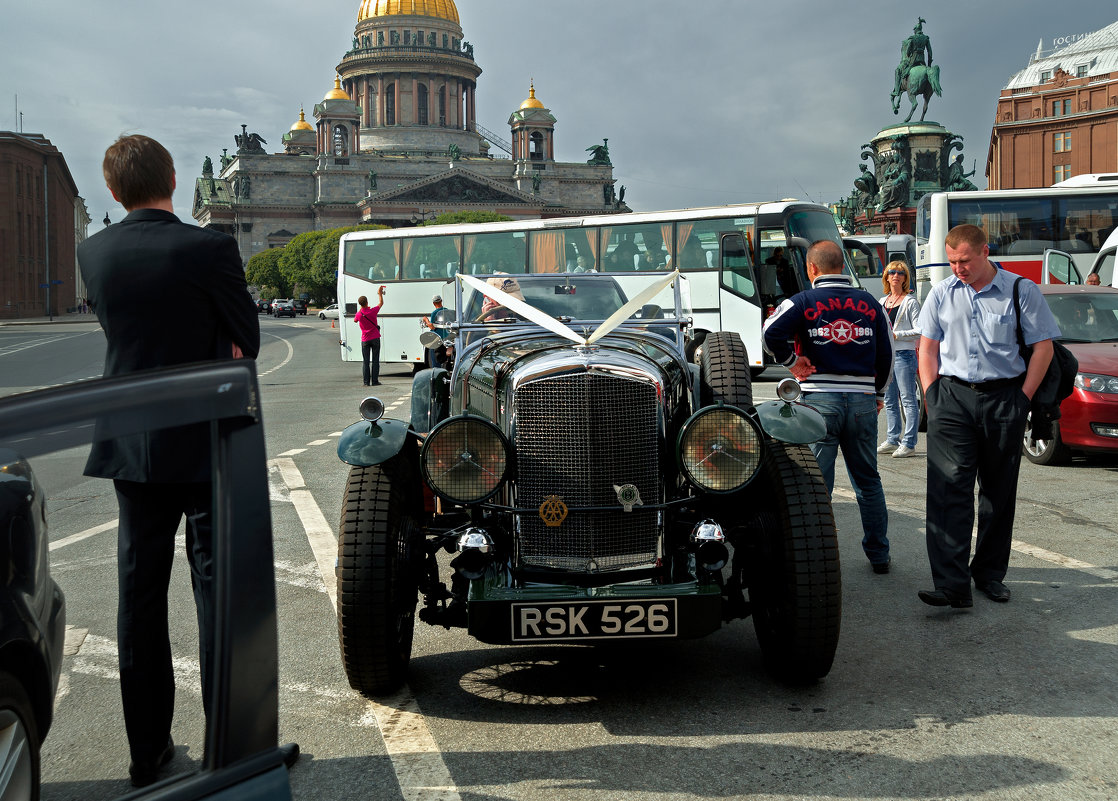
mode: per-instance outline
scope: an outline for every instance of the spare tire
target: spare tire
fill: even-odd
[[[707,406],[720,402],[746,410],[753,407],[752,383],[747,352],[739,334],[731,332],[714,332],[707,335],[703,343],[700,362],[700,406]]]

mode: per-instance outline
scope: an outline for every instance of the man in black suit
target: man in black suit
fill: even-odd
[[[128,212],[126,218],[85,240],[78,248],[78,259],[91,303],[107,338],[105,376],[235,356],[256,358],[260,341],[257,311],[249,294],[236,242],[230,236],[183,223],[173,214],[174,166],[168,150],[151,138],[137,135],[121,137],[106,152],[102,168],[109,190]],[[186,515],[186,546],[197,610],[204,705],[208,705],[208,678],[212,675],[213,579],[209,429],[204,423],[95,442],[85,469],[86,475],[113,479],[119,505],[118,544],[118,643],[123,709],[132,761],[129,770],[133,786],[149,785],[175,753],[170,735],[175,689],[168,629],[168,588],[178,525]]]

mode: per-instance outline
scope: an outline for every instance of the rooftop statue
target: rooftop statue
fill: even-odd
[[[599,165],[612,166],[608,149],[608,139],[603,139],[603,144],[589,147],[585,150],[591,153],[591,157],[586,164],[595,165]]]
[[[930,98],[933,92],[938,96],[943,96],[939,78],[939,65],[932,65],[932,51],[929,37],[923,33],[922,25],[926,21],[919,17],[913,35],[902,41],[900,62],[896,68],[894,88],[891,94],[892,105],[894,114],[898,114],[902,95],[907,94],[912,106],[905,122],[910,122],[917,105],[917,98],[923,96],[924,102],[920,120],[924,120]],[[925,51],[928,56],[925,64]]]
[[[237,154],[266,154],[262,145],[267,143],[258,133],[247,133],[247,125],[242,124],[242,134],[235,136],[235,142],[238,146]]]

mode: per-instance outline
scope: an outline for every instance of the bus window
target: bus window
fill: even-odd
[[[344,272],[372,281],[382,281],[396,278],[397,264],[396,250],[399,240],[383,239],[348,241],[346,248],[344,267]]]
[[[565,228],[532,232],[528,271],[534,273],[575,272],[591,272],[596,270],[596,256],[590,245],[590,232],[597,243],[597,229]]]
[[[422,279],[433,278],[450,278],[458,271],[460,239],[457,235],[415,238],[409,241],[411,247],[409,255],[405,263],[405,277]]]
[[[495,273],[525,273],[526,248],[525,243],[526,232],[504,232],[469,235],[463,237],[464,252],[461,259],[463,271],[475,275],[481,275]]]
[[[1096,252],[1102,248],[1109,233],[1114,229],[1118,212],[1118,202],[1112,196],[1104,197],[1089,197],[1058,198],[1056,215],[1058,223],[1057,236],[1059,249],[1070,253],[1085,252]]]
[[[686,270],[718,269],[718,251],[720,234],[731,231],[746,232],[752,230],[755,218],[749,217],[699,220],[676,223],[676,232],[679,254],[679,269]]]
[[[671,222],[659,223],[620,225],[600,228],[603,247],[602,271],[609,272],[640,270],[662,270],[669,259],[669,253],[664,243],[671,240]]]
[[[916,231],[916,238],[918,243],[924,243],[929,239],[931,226],[931,206],[932,194],[926,194],[919,199],[917,206]]]
[[[756,303],[757,293],[751,270],[751,259],[743,237],[741,233],[726,233],[721,236],[721,281],[724,286],[743,297]]]
[[[967,223],[976,225],[986,231],[991,256],[1004,255],[1008,256],[1032,254],[1040,255],[1046,248],[1057,248],[1057,225],[1054,214],[1053,201],[1049,198],[1022,198],[1018,199],[1001,199],[987,203],[982,200],[954,200],[949,202],[948,230],[958,225]]]
[[[804,272],[804,267],[797,268],[790,259],[785,236],[783,229],[762,229],[760,233],[759,252],[760,259],[756,266],[758,288],[762,303],[767,306],[775,307],[783,298],[799,293],[801,285],[796,276],[797,271]],[[802,284],[806,286],[806,273]]]

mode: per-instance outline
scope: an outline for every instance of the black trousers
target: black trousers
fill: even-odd
[[[374,340],[362,341],[362,372],[364,385],[368,385],[379,381],[379,360],[381,345],[381,341],[379,338]]]
[[[928,414],[927,455],[926,539],[934,586],[951,594],[969,596],[972,577],[976,584],[1004,580],[1010,555],[1018,479],[1024,432],[1029,402],[1017,382],[991,391],[977,390],[943,377],[929,386],[926,396]],[[977,542],[969,567],[971,535],[974,524],[974,486],[978,483],[978,519]]]
[[[175,687],[168,623],[168,589],[175,548],[175,535],[182,517],[186,515],[186,545],[199,629],[201,677],[204,707],[208,713],[208,680],[212,673],[214,609],[212,538],[212,492],[210,483],[154,484],[113,480],[119,504],[118,548],[118,651],[123,711],[131,755],[134,762],[153,762],[166,745],[170,732],[174,706]]]

